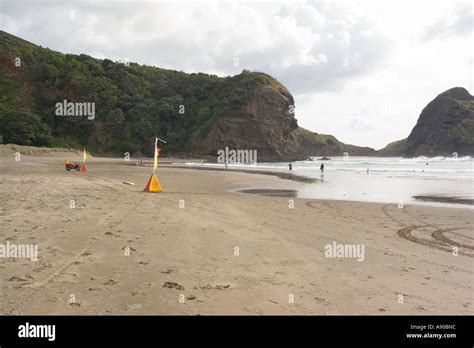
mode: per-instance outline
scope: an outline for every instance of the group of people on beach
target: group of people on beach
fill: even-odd
[[[291,161],[288,165],[289,171],[292,171],[292,164]],[[324,172],[324,164],[321,164],[320,169],[321,172]]]
[[[288,165],[289,171],[292,171],[292,164],[291,161]],[[324,164],[321,164],[320,167],[320,171],[323,172],[324,172]],[[367,168],[367,174],[369,174],[369,168]],[[428,163],[427,164],[428,166]]]

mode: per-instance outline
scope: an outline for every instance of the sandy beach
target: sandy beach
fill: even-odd
[[[159,193],[141,192],[152,170],[115,160],[95,158],[87,162],[88,172],[65,172],[62,155],[25,156],[17,163],[12,156],[4,154],[0,159],[0,212],[1,218],[0,243],[34,244],[38,246],[38,261],[21,258],[0,258],[1,297],[0,314],[184,314],[188,315],[227,314],[473,314],[474,275],[473,210],[422,206],[305,199],[238,193],[250,187],[265,190],[294,190],[302,183],[270,175],[160,167],[157,175],[165,192]],[[325,246],[334,243],[364,245],[364,259],[325,257]]]

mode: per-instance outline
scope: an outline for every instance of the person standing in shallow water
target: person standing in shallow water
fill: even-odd
[[[290,162],[288,165],[289,170],[292,171],[292,165]]]
[[[323,173],[324,170],[324,164],[321,164],[320,169]]]

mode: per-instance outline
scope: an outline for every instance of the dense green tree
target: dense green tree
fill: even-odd
[[[41,120],[40,116],[24,110],[16,110],[0,109],[0,122],[1,126],[0,130],[0,134],[4,143],[12,143],[22,145],[46,146],[51,144],[52,139],[49,127],[44,123]]]

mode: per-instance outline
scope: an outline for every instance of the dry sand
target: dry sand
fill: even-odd
[[[249,188],[292,190],[300,183],[266,175],[159,167],[158,176],[165,193],[143,193],[143,188],[150,174],[150,169],[97,158],[87,162],[88,173],[66,172],[61,159],[55,156],[25,157],[19,163],[9,154],[0,158],[0,243],[38,244],[39,260],[0,258],[1,314],[373,314],[473,314],[473,210],[410,205],[399,208],[394,204],[385,204],[308,200],[294,198],[240,194],[234,191]],[[333,242],[365,245],[365,258],[361,263],[353,258],[328,258],[324,256],[325,246]],[[452,255],[453,246],[458,246],[459,256]],[[134,182],[136,186],[126,185],[122,181]],[[70,208],[70,200],[75,200],[75,208]],[[289,208],[290,200],[294,200],[294,209]],[[184,208],[180,208],[180,200],[184,200]],[[234,255],[237,246],[240,255]]]

